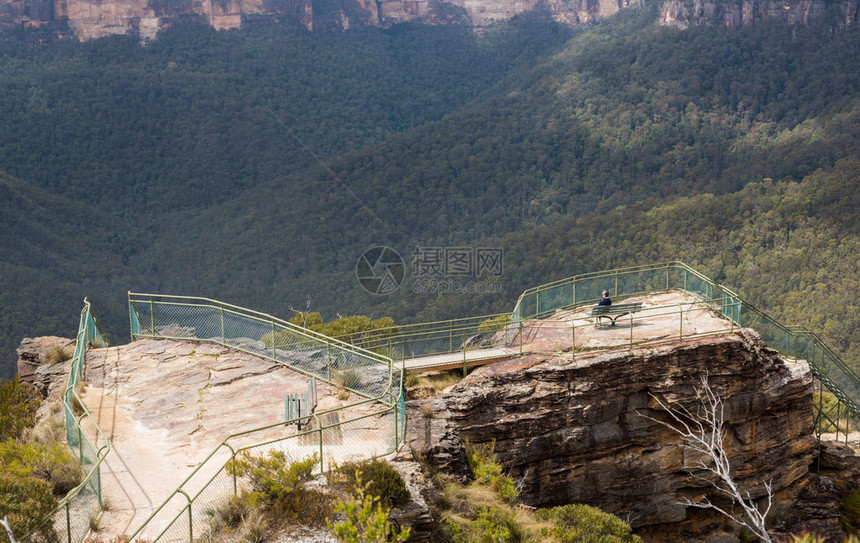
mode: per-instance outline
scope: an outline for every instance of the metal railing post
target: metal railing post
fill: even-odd
[[[151,296],[150,299],[150,312],[151,320],[150,337],[155,337],[154,318],[154,301]]]
[[[521,320],[519,322],[519,327],[520,347],[520,355],[524,354],[523,353],[523,344],[524,340],[523,335],[523,324]]]
[[[467,358],[466,337],[466,331],[464,328],[463,333],[462,347],[463,351],[463,374],[465,378],[468,374]]]
[[[274,320],[271,320],[271,330],[272,352],[272,356],[273,360],[277,361],[276,350],[276,342],[275,329]]]
[[[67,502],[65,506],[66,516],[67,538],[67,543],[72,543],[71,529],[70,514],[69,506],[70,502]]]
[[[630,321],[630,348],[632,351],[633,343],[633,313],[629,313]]]
[[[225,330],[224,315],[224,311],[223,306],[219,305],[220,313],[220,320],[221,330],[222,344],[226,344]]]
[[[669,281],[670,272],[669,274],[671,264],[667,264],[666,271],[666,291],[669,291],[670,279]]]

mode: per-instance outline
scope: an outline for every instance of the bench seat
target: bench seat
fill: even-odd
[[[596,321],[599,322],[601,318],[605,317],[611,320],[614,327],[616,320],[622,316],[637,312],[642,309],[642,302],[636,302],[634,303],[627,303],[615,304],[607,306],[602,306],[598,305],[593,307],[592,308],[588,316],[593,317],[597,317]]]

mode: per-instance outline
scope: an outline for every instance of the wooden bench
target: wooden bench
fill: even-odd
[[[637,302],[633,303],[627,303],[608,305],[600,305],[594,306],[589,314],[590,317],[596,317],[595,323],[599,323],[603,316],[611,320],[611,325],[615,326],[616,320],[622,316],[634,313],[642,309],[642,302]]]

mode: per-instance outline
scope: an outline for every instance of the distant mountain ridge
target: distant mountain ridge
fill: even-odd
[[[638,4],[638,0],[298,0],[0,0],[0,31],[23,28],[41,29],[45,37],[73,37],[83,41],[113,35],[135,34],[142,40],[155,39],[159,31],[178,22],[196,22],[220,29],[238,28],[254,18],[287,18],[310,30],[344,30],[352,28],[386,27],[405,22],[417,22],[429,24],[459,24],[481,27],[523,15],[569,24],[591,23],[616,13],[622,8]],[[858,0],[830,2],[823,0],[662,0],[657,24],[682,28],[701,24],[734,27],[776,20],[791,24],[807,24],[829,19],[835,24],[842,26],[857,22]]]

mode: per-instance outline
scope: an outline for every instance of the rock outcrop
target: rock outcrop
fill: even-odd
[[[410,400],[406,405],[407,428],[405,442],[411,454],[416,454],[435,468],[462,483],[468,482],[472,476],[464,446],[456,429],[449,420],[451,416],[444,401],[439,399]]]
[[[858,12],[858,2],[854,0],[845,0],[834,2],[826,2],[822,0],[735,0],[731,1],[699,0],[664,0],[661,6],[658,19],[658,24],[678,28],[685,28],[698,25],[710,25],[736,28],[768,22],[780,22],[791,25],[800,24],[804,25],[825,21],[838,26],[844,26],[857,22]]]
[[[660,403],[683,406],[694,413],[701,402],[697,395],[704,377],[725,403],[726,451],[731,459],[736,482],[755,497],[766,496],[765,483],[771,481],[780,507],[789,507],[808,483],[809,467],[816,453],[812,414],[812,378],[806,363],[786,361],[763,343],[755,331],[744,331],[622,351],[583,354],[572,361],[569,355],[532,355],[483,367],[443,393],[447,419],[456,426],[461,437],[476,445],[495,441],[495,451],[509,474],[522,482],[521,501],[534,507],[583,502],[628,519],[651,541],[686,541],[722,524],[720,517],[678,503],[685,499],[720,501],[709,481],[714,478],[696,466],[697,457],[677,433],[656,421],[669,419]]]
[[[28,385],[44,399],[49,397],[60,397],[69,373],[70,357],[74,349],[74,340],[53,336],[46,336],[36,338],[25,338],[17,349],[18,361],[18,375],[20,382]],[[67,356],[59,357],[53,353],[64,352]]]
[[[0,30],[23,27],[40,30],[38,36],[71,37],[86,40],[117,34],[135,34],[143,40],[155,39],[159,30],[179,22],[196,22],[210,25],[217,29],[237,28],[254,18],[267,17],[292,20],[311,30],[326,30],[391,26],[402,22],[418,22],[430,24],[463,24],[482,27],[523,14],[570,24],[592,23],[608,16],[640,0],[338,0],[334,2],[311,0],[0,0]],[[790,24],[809,24],[825,20],[839,26],[857,22],[859,0],[841,0],[833,4],[822,0],[662,0],[657,24],[679,28],[700,25],[720,25],[732,28],[770,21],[780,21]]]
[[[237,28],[254,17],[274,17],[294,20],[309,30],[339,30],[352,28],[385,27],[404,22],[420,22],[430,24],[464,24],[481,27],[525,13],[530,12],[565,23],[588,23],[610,15],[629,4],[630,0],[407,0],[340,0],[333,2],[313,0],[21,0],[0,0],[0,30],[18,27],[38,28],[54,25],[51,30],[55,35],[73,35],[82,41],[117,34],[136,34],[143,40],[156,38],[158,31],[175,23],[195,21],[221,29]]]

